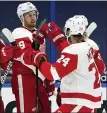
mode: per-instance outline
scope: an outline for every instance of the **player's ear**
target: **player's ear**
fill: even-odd
[[[66,33],[67,36],[69,36],[70,32],[70,30],[71,29],[67,28]]]

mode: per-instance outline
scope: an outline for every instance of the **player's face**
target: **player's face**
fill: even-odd
[[[32,28],[36,27],[37,16],[35,11],[30,11],[32,12],[25,13],[24,16],[24,25],[28,28]]]

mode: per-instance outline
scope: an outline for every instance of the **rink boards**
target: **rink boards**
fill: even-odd
[[[2,96],[4,103],[4,107],[7,108],[5,107],[10,105],[9,104],[13,101],[15,101],[15,98],[13,94],[12,93],[11,85],[9,84],[5,84],[2,89],[2,90],[1,94],[2,92]],[[58,107],[56,101],[56,96],[51,96],[50,98],[51,104],[51,108],[53,113]],[[102,95],[103,99],[103,100],[107,100],[107,83],[103,83],[102,85],[102,89],[103,97]],[[14,113],[16,110],[16,108],[14,108],[13,111]]]

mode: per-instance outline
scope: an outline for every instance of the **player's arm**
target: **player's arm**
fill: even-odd
[[[50,22],[49,24],[48,22],[48,29],[46,30],[47,36],[48,37],[49,37],[51,41],[52,39],[52,41],[55,45],[58,50],[61,51],[65,48],[70,45],[66,39],[66,38],[63,32],[60,27],[55,24],[54,22]]]
[[[39,34],[41,35],[38,36],[38,40],[42,40],[45,38],[43,37],[48,37],[55,45],[57,49],[57,50],[61,51],[66,47],[70,45],[66,39],[66,37],[64,35],[63,30],[62,32],[61,28],[60,28],[53,22],[51,22],[47,24],[44,24],[42,28],[40,29],[40,33]]]
[[[62,53],[59,59],[53,64],[49,63],[48,61],[42,62],[41,63],[39,67],[39,68],[41,72],[47,79],[52,80],[58,80],[62,78],[67,75],[73,71],[77,68],[78,56],[76,55],[66,53]]]
[[[100,74],[102,75],[104,73],[105,69],[105,65],[101,57],[101,56],[98,45],[91,39],[88,39],[87,42],[93,49],[93,54],[96,65]]]
[[[98,70],[101,75],[103,74],[106,68],[102,58],[99,50],[94,50],[94,56],[95,62],[97,66]]]

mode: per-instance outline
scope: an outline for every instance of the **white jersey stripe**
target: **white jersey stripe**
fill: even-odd
[[[96,102],[101,101],[101,96],[96,96],[96,97],[88,94],[82,93],[77,93],[79,92],[73,93],[62,93],[61,91],[61,97],[64,98],[78,98],[83,99],[81,98],[86,99],[87,99],[93,102]]]
[[[51,65],[51,67],[50,71],[52,76],[54,80],[60,80],[60,78],[56,70],[56,68]]]
[[[101,102],[99,101],[97,102],[93,102],[89,100],[80,98],[62,98],[61,102],[63,103],[61,104],[69,104],[80,105],[84,106],[83,105],[87,107],[92,109],[97,108],[101,108]]]
[[[18,82],[19,94],[20,107],[20,109],[21,113],[24,113],[24,100],[23,89],[22,76],[21,74],[17,76],[18,78]]]
[[[84,106],[77,106],[70,112],[72,113],[76,113]]]
[[[57,41],[58,39],[64,37],[64,35],[62,34],[60,34],[56,36],[53,40],[53,42]]]

